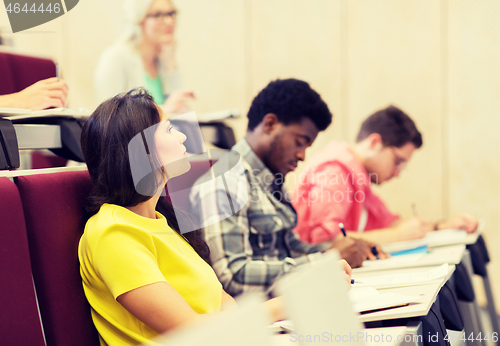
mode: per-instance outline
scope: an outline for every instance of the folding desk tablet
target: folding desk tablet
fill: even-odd
[[[474,339],[481,334],[484,335],[480,314],[480,310],[476,300],[472,279],[474,273],[482,277],[488,304],[487,305],[490,318],[494,332],[500,335],[500,330],[498,318],[495,308],[495,304],[487,271],[486,265],[489,261],[488,252],[482,235],[483,223],[480,223],[478,231],[470,234],[465,233],[465,231],[455,230],[447,230],[435,232],[422,239],[410,241],[392,243],[384,245],[384,250],[389,252],[402,250],[425,244],[432,248],[431,251],[437,253],[444,253],[447,263],[454,263],[447,252],[459,245],[466,245],[466,249],[461,261],[457,265],[453,280],[456,295],[467,335],[475,335]],[[427,255],[417,261],[420,262],[429,257]],[[478,340],[469,341],[470,344],[477,344]],[[500,345],[500,340],[496,343]]]
[[[362,315],[360,317],[367,327],[376,327],[405,325],[410,321],[418,321],[422,322],[423,338],[424,344],[443,345],[449,345],[449,342],[445,339],[446,333],[446,329],[440,309],[440,303],[437,297],[442,288],[451,277],[455,269],[455,265],[448,265],[448,274],[429,283],[411,286],[402,286],[380,289],[381,292],[395,293],[413,296],[418,295],[422,295],[422,301],[402,307],[374,312]],[[379,271],[371,273],[362,273],[353,275],[354,279],[361,281],[365,277],[404,273],[415,273],[428,271],[434,267],[424,267],[422,268],[399,269],[387,271]]]
[[[382,334],[386,335],[383,345],[391,345],[408,344],[403,342],[408,332],[413,333],[406,339],[413,340],[410,344],[419,345],[420,325],[412,323],[410,328],[376,328],[368,331],[363,328],[360,320],[355,312],[347,295],[347,284],[341,274],[337,260],[338,256],[326,256],[325,260],[303,268],[279,281],[276,286],[278,294],[283,296],[287,312],[295,327],[295,332],[282,336],[280,345],[285,345],[287,339],[290,345],[297,341],[306,344],[310,342],[339,342],[343,345],[373,345],[381,341]],[[392,337],[387,339],[388,334]]]

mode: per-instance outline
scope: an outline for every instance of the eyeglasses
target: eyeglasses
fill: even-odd
[[[394,157],[394,168],[400,171],[404,169],[406,167],[407,161],[406,159],[402,157],[397,154],[394,147],[391,147],[391,150]]]
[[[161,21],[166,19],[167,18],[175,19],[177,14],[177,11],[175,10],[168,12],[159,12],[148,14],[147,13],[146,18],[152,18],[156,21]]]

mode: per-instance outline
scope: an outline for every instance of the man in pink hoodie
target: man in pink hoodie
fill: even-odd
[[[401,220],[399,216],[390,212],[382,200],[371,191],[371,184],[381,184],[399,175],[410,159],[414,151],[422,146],[422,137],[411,118],[397,107],[390,106],[373,114],[363,122],[355,144],[351,146],[344,142],[332,141],[307,162],[291,202],[299,215],[296,230],[303,242],[316,243],[342,236],[338,223],[343,223],[352,236],[382,243],[422,238],[429,231],[449,228],[464,229],[468,232],[476,231],[478,221],[473,217],[464,213],[450,220],[435,222],[429,222],[416,216],[408,220]]]

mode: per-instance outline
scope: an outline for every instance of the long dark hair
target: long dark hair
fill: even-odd
[[[87,212],[91,215],[96,214],[104,203],[114,204],[125,207],[135,206],[150,199],[153,194],[141,194],[136,191],[132,175],[129,154],[129,144],[133,137],[160,122],[160,116],[157,107],[152,98],[144,89],[139,88],[118,95],[100,104],[84,124],[81,137],[81,147],[93,184],[93,188],[86,205]],[[164,216],[172,229],[181,234],[176,214],[189,220],[189,217],[179,210],[174,210],[173,206],[165,198],[160,197],[155,209]],[[200,230],[197,230],[183,234],[197,253],[208,263],[210,263],[208,247],[201,237]],[[149,147],[151,160],[155,162],[154,167],[160,167],[155,148]],[[161,183],[162,179],[153,179],[149,181],[151,192],[156,191]]]

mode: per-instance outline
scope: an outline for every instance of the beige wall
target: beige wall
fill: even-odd
[[[333,138],[352,141],[362,120],[370,113],[389,104],[394,104],[406,110],[414,119],[424,134],[424,147],[418,151],[401,177],[377,189],[392,209],[407,217],[411,214],[410,204],[415,202],[420,216],[437,219],[468,211],[487,221],[486,236],[493,260],[490,269],[496,294],[500,298],[500,255],[494,251],[500,244],[500,233],[494,229],[500,222],[496,208],[500,187],[496,180],[500,173],[500,140],[498,133],[500,98],[500,3],[496,0],[373,0],[316,0],[307,2],[302,0],[177,0],[180,13],[177,31],[179,65],[186,85],[195,88],[199,99],[192,106],[198,112],[238,107],[245,114],[253,96],[273,78],[295,77],[306,80],[321,94],[335,115],[333,125],[320,135],[308,154],[312,154]],[[53,57],[60,61],[63,75],[70,85],[70,106],[93,108],[92,74],[100,54],[107,45],[111,44],[121,29],[121,0],[82,0],[71,12],[57,20],[15,35],[7,35],[19,49]],[[246,121],[244,117],[231,121],[239,138],[244,135]],[[5,12],[0,9],[0,27],[4,32],[9,26]]]

